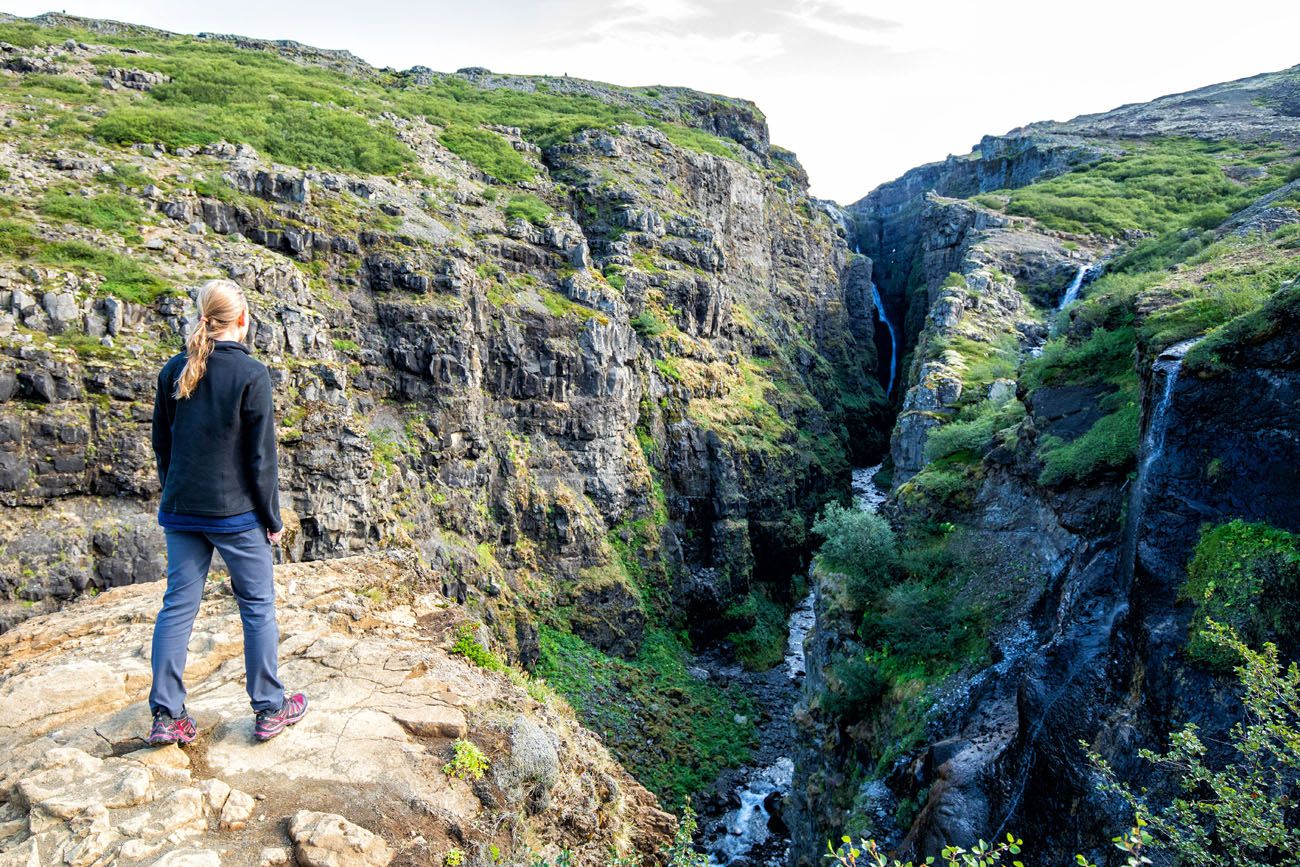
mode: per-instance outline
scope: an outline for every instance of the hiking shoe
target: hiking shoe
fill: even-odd
[[[154,714],[151,730],[147,740],[148,744],[154,746],[163,746],[171,744],[187,744],[193,741],[197,734],[197,727],[194,719],[183,709],[181,718],[173,718],[165,710],[159,710]]]
[[[277,710],[266,710],[257,712],[254,733],[257,740],[266,741],[280,734],[286,726],[292,726],[302,719],[307,709],[307,698],[301,693],[296,693],[286,698],[282,706]]]

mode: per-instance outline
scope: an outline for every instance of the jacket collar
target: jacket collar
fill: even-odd
[[[227,340],[218,340],[214,342],[214,349],[228,349],[241,351],[246,354],[250,354],[249,348],[243,343],[239,341]]]

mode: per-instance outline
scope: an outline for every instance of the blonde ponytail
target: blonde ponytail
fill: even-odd
[[[175,398],[182,399],[191,395],[206,372],[207,364],[215,344],[214,335],[224,332],[235,324],[240,314],[247,311],[247,303],[239,286],[232,281],[223,279],[215,279],[205,283],[200,287],[196,301],[200,318],[186,340],[186,363],[176,383]]]

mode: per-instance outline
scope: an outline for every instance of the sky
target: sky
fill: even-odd
[[[321,47],[347,49],[373,64],[401,69],[420,64],[443,72],[478,65],[500,72],[562,74],[628,85],[679,85],[754,100],[766,114],[773,142],[796,152],[810,175],[812,194],[847,204],[915,165],[970,151],[983,134],[998,134],[1036,120],[1061,120],[1218,82],[1300,64],[1300,4],[1286,0],[1236,0],[1228,7],[1191,0],[1098,0],[1064,3],[1047,0],[892,0],[476,0],[404,2],[393,0],[315,0],[311,4],[237,0],[201,4],[168,0],[54,0],[62,4],[5,0],[0,9],[22,16],[54,10],[125,21],[189,33],[204,31],[290,39]]]

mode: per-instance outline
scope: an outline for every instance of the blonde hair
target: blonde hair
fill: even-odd
[[[231,280],[215,279],[206,282],[199,289],[196,300],[197,309],[200,315],[186,342],[186,364],[176,383],[175,395],[178,399],[188,397],[195,389],[206,372],[208,360],[214,348],[215,341],[213,335],[224,331],[234,325],[241,313],[248,311],[247,303],[241,288]]]

